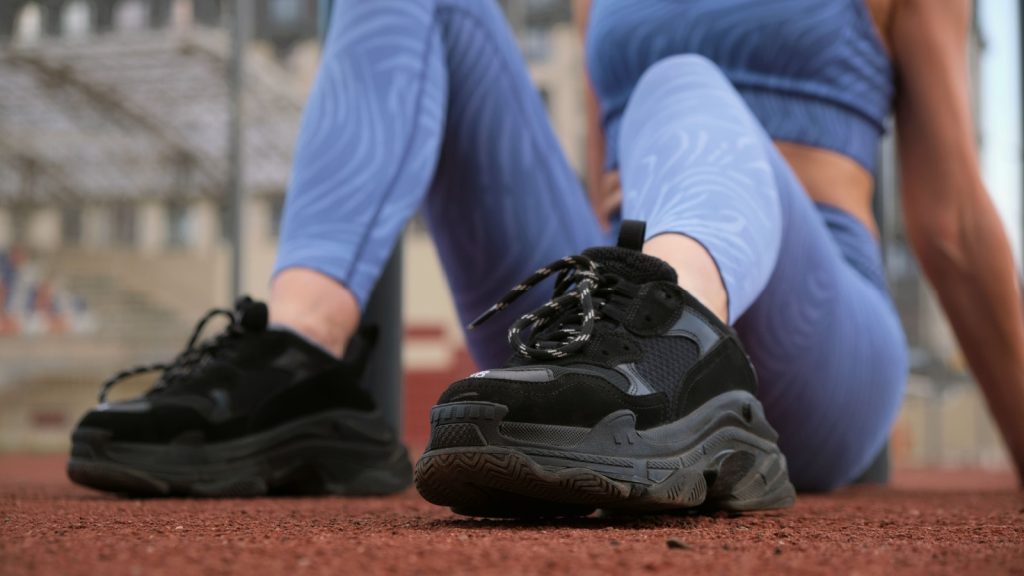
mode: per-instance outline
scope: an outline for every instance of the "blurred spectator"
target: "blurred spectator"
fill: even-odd
[[[24,249],[16,247],[7,252],[0,252],[0,335],[47,335],[69,333],[87,333],[95,330],[96,325],[85,299],[70,293],[61,287],[57,279],[43,276],[39,264],[33,261]]]

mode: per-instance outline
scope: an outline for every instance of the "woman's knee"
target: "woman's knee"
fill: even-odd
[[[733,87],[717,64],[702,55],[690,53],[670,56],[659,60],[645,70],[638,82],[635,90],[639,91],[666,86],[677,88],[681,85],[712,87],[719,87],[734,91]]]
[[[756,127],[756,122],[738,93],[716,64],[703,56],[695,54],[685,54],[664,58],[647,68],[636,85],[625,110],[620,141],[635,136],[641,126],[660,126],[668,119],[686,122],[694,116],[736,119],[747,130]]]

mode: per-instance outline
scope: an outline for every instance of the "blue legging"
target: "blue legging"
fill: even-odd
[[[495,3],[476,0],[376,0],[372,2],[342,1],[335,7],[320,72],[305,113],[285,213],[276,271],[296,266],[318,270],[348,286],[364,305],[407,219],[423,207],[462,319],[466,322],[493,303],[509,287],[544,263],[606,242],[578,180],[563,156],[509,29]],[[694,55],[666,58],[648,70],[635,88],[623,121],[620,146],[624,217],[647,220],[649,236],[672,231],[701,241],[718,264],[728,292],[730,314],[759,372],[761,399],[788,458],[794,483],[802,489],[828,489],[850,482],[867,467],[884,442],[899,405],[906,366],[902,332],[884,286],[877,243],[862,225],[841,211],[814,205],[731,85],[710,62]],[[490,322],[467,334],[469,348],[481,366],[497,365],[509,355],[502,322]],[[535,290],[504,314],[506,321],[540,304],[545,294]]]

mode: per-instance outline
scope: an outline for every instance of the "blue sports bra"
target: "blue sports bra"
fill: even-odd
[[[772,138],[833,150],[851,158],[870,171],[874,170],[879,140],[884,132],[894,93],[894,70],[863,0],[594,0],[589,18],[586,45],[587,68],[600,104],[606,139],[606,169],[618,167],[618,127],[631,92],[645,70],[660,59],[677,54],[695,53],[705,56],[720,66]]]

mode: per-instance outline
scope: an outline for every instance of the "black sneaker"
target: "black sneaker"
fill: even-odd
[[[68,475],[74,482],[100,490],[137,495],[253,496],[268,494],[385,494],[400,491],[410,485],[412,472],[408,454],[375,407],[370,395],[357,385],[375,338],[371,331],[363,331],[350,345],[345,359],[340,361],[291,332],[267,329],[267,306],[245,298],[233,310],[214,309],[200,321],[185,351],[170,364],[145,366],[120,373],[102,386],[98,406],[86,414],[73,433]],[[141,397],[128,401],[107,403],[106,394],[115,383],[129,376],[156,369],[163,372],[155,386]],[[227,316],[232,323],[216,337],[198,343],[204,325],[215,316]]]
[[[755,393],[756,374],[733,331],[676,284],[675,271],[661,260],[641,253],[644,223],[626,221],[617,247],[593,248],[550,264],[523,282],[473,324],[481,322],[553,272],[559,272],[552,301],[513,323],[508,335],[517,355],[503,368],[482,371],[449,386],[431,412],[431,442],[416,467],[415,484],[425,499],[461,514],[480,516],[544,516],[587,515],[597,508],[638,512],[707,506],[715,509],[750,510],[789,507],[795,500],[785,461]]]

